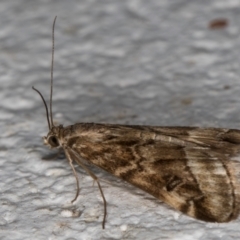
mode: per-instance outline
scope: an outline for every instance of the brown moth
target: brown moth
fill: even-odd
[[[133,126],[112,124],[84,123],[79,123],[65,127],[61,125],[55,126],[53,122],[52,113],[53,60],[54,52],[54,31],[55,19],[53,25],[53,37],[50,103],[50,113],[41,93],[33,87],[40,95],[45,105],[49,129],[47,136],[43,138],[45,144],[51,148],[59,148],[63,149],[76,178],[77,190],[74,202],[77,198],[79,193],[79,184],[76,172],[73,165],[74,161],[80,165],[97,183],[104,202],[104,216],[102,224],[104,229],[106,218],[106,201],[98,178],[87,168],[86,163],[91,163],[124,180],[138,187],[183,213],[200,220],[211,222],[227,222],[237,218],[240,208],[240,130],[234,129],[212,128],[184,127]]]

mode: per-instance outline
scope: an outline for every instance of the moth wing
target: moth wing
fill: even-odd
[[[144,156],[144,152],[150,152],[147,162],[151,165],[151,169],[156,171],[155,177],[156,182],[161,182],[165,186],[160,186],[159,198],[175,208],[190,216],[206,221],[221,222],[227,222],[237,217],[239,213],[240,193],[240,178],[239,174],[240,164],[240,130],[218,129],[212,128],[208,129],[192,128],[156,128],[161,131],[153,138],[161,140],[155,142],[153,149],[150,151],[151,147],[143,146],[139,155]],[[156,188],[153,195],[158,192]]]
[[[165,202],[174,208],[188,215],[201,220],[215,222],[227,222],[237,217],[239,212],[240,200],[240,178],[239,174],[240,164],[240,130],[218,129],[184,128],[173,128],[130,126],[104,125],[95,125],[87,128],[88,134],[82,133],[81,137],[77,138],[73,147],[76,152],[87,160],[113,174],[140,188]]]
[[[156,130],[161,132],[155,138],[163,138],[156,145],[154,157],[151,168],[156,170],[165,179],[161,197],[165,202],[184,213],[201,220],[217,222],[227,222],[237,217],[239,213],[240,191],[240,175],[239,177],[240,158],[239,154],[240,150],[240,130],[208,128],[209,129],[191,128],[157,128]],[[160,155],[158,161],[156,155],[160,148],[166,152]],[[147,150],[142,149],[142,153]]]

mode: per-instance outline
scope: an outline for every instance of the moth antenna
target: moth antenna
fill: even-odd
[[[55,126],[54,125],[53,123],[52,108],[52,103],[53,87],[53,76],[54,60],[54,41],[55,43],[54,38],[55,23],[57,18],[57,17],[56,15],[53,22],[52,31],[52,52],[51,67],[51,79],[50,94],[50,117],[51,127]]]
[[[32,89],[36,91],[40,96],[41,97],[45,107],[46,111],[46,115],[48,124],[49,130],[51,129],[50,125],[49,114],[48,107],[44,98],[40,91],[38,90],[33,86],[32,85]]]

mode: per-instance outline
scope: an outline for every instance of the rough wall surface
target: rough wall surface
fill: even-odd
[[[81,187],[80,197],[73,205],[71,201],[75,193],[75,181],[70,167],[65,159],[46,161],[40,159],[51,152],[42,144],[41,136],[47,135],[47,123],[45,117],[45,110],[39,96],[30,88],[34,85],[49,99],[50,58],[51,50],[51,28],[54,15],[58,16],[56,27],[56,48],[54,78],[54,118],[56,122],[66,125],[78,122],[99,122],[133,124],[240,128],[240,0],[191,1],[187,0],[170,1],[166,0],[126,0],[120,1],[98,0],[86,0],[30,1],[26,0],[10,1],[2,0],[0,4],[0,177],[0,240],[30,239],[169,239],[240,239],[239,220],[225,224],[206,223],[192,219],[179,213],[145,193],[98,169],[92,169],[102,180],[103,189],[108,203],[108,212],[106,229],[102,231],[103,204],[97,187],[83,170],[78,169]],[[214,29],[208,26],[212,19],[227,19],[227,25]]]

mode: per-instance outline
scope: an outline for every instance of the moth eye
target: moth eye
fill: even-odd
[[[58,139],[54,136],[52,136],[48,139],[48,143],[53,147],[58,147],[59,145]]]

